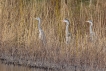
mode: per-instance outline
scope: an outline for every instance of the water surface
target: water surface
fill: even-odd
[[[33,68],[21,66],[14,65],[10,64],[12,65],[4,64],[0,62],[0,71],[51,71],[53,70],[49,70],[45,69],[47,70],[37,68]]]

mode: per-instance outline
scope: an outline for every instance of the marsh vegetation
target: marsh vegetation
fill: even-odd
[[[31,61],[35,62],[39,61],[43,63],[49,63],[58,65],[61,68],[68,68],[66,67],[71,66],[80,67],[89,66],[93,68],[106,68],[106,18],[106,1],[104,0],[92,0],[92,3],[88,0],[1,0],[0,3],[0,57],[2,58],[8,57],[17,58],[21,60]],[[59,21],[64,19],[66,18],[70,21],[69,30],[71,33],[72,37],[71,41],[68,45],[66,44],[65,43],[65,26],[64,22]],[[44,31],[46,38],[46,45],[43,45],[42,41],[38,38],[38,23],[39,22],[34,19],[36,17],[40,17],[42,20],[41,26],[43,31]],[[96,37],[94,41],[91,41],[89,35],[90,37],[89,30],[89,24],[84,21],[91,20],[92,20],[94,24],[93,26],[93,30],[95,33],[95,37]]]

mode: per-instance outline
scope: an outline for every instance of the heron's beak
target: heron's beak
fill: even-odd
[[[33,18],[36,19],[38,18]]]
[[[63,22],[63,20],[60,21]]]
[[[85,21],[88,22],[90,21]]]
[[[85,22],[90,23],[88,21]]]

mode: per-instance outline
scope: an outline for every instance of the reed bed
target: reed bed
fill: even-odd
[[[66,0],[68,1],[62,0],[13,0],[1,0],[0,3],[0,51],[1,55],[5,54],[6,55],[20,58],[21,59],[28,59],[37,61],[37,60],[45,62],[46,61],[53,63],[57,63],[61,65],[68,65],[81,66],[85,65],[90,66],[96,68],[96,67],[105,68],[106,66],[106,17],[106,1],[104,0],[94,0],[91,2],[88,0]],[[72,36],[71,42],[67,45],[65,43],[65,24],[60,21],[61,20],[66,18],[69,19],[70,23],[69,30],[71,32]],[[38,38],[38,23],[39,22],[34,19],[36,17],[40,17],[42,21],[41,26],[46,36],[46,45],[43,45],[42,41]],[[91,20],[92,20],[94,24],[93,27],[93,31],[95,32],[95,36],[94,41],[90,41],[89,34],[89,24],[84,21]]]

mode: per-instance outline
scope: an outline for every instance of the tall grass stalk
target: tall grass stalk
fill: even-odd
[[[100,0],[93,0],[95,1],[90,0],[90,2],[85,0],[80,1],[76,0],[67,0],[66,4],[64,0],[16,0],[1,0],[0,3],[0,35],[1,49],[0,47],[1,53],[3,50],[5,54],[10,54],[21,57],[27,56],[31,56],[30,60],[31,59],[35,60],[40,59],[40,60],[52,62],[60,64],[82,65],[86,64],[87,65],[94,66],[105,67],[106,63],[106,56],[105,58],[106,50],[106,8],[106,1],[104,0],[98,1]],[[34,18],[39,16],[42,20],[41,26],[46,36],[47,43],[45,47],[42,43],[38,38],[38,29],[37,24],[38,23]],[[64,19],[65,18],[69,19],[70,23],[69,30],[70,31],[72,35],[72,39],[69,45],[65,45],[65,24],[60,21],[60,20]],[[93,30],[96,34],[95,37],[97,37],[94,41],[90,41],[89,38],[89,24],[84,21],[90,20],[90,19],[94,22]]]

